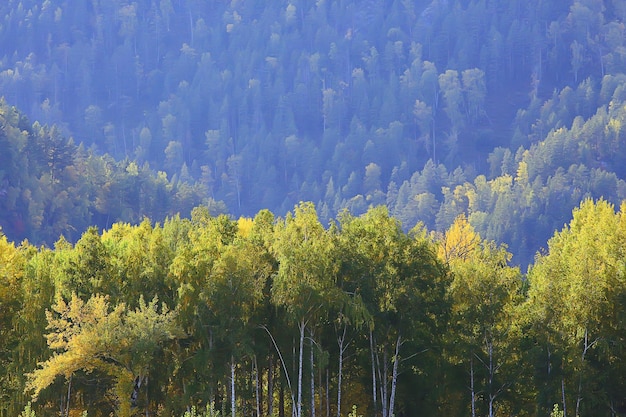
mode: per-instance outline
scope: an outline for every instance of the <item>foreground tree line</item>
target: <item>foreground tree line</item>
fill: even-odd
[[[444,234],[431,233],[419,225],[407,233],[383,206],[356,217],[345,211],[324,228],[312,203],[301,203],[284,218],[277,218],[268,210],[261,211],[252,219],[210,215],[206,207],[195,208],[190,219],[175,217],[154,226],[148,219],[137,225],[117,223],[107,230],[88,229],[74,246],[61,237],[53,249],[0,239],[0,372],[2,415],[81,415],[195,415],[197,410],[234,416],[343,416],[349,413],[384,417],[418,415],[547,416],[556,408],[565,415],[616,415],[626,410],[624,357],[626,284],[626,221],[624,204],[617,213],[609,202],[586,200],[574,212],[571,222],[553,236],[526,275],[509,264],[512,255],[503,247],[481,238],[461,215]]]

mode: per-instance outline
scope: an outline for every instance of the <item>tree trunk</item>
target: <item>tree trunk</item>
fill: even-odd
[[[255,354],[253,357],[253,369],[255,381],[256,413],[256,417],[261,417],[261,403],[260,388],[260,384],[258,367],[257,358]]]
[[[313,330],[310,330],[310,367],[311,367],[310,371],[311,405],[311,417],[315,417],[315,386],[314,360],[314,339]]]
[[[388,413],[388,369],[388,356],[386,348],[383,353],[383,373],[382,378],[380,378],[381,395],[382,417],[390,417]]]
[[[274,374],[274,368],[273,355],[269,355],[268,375],[267,390],[267,414],[269,417],[273,417],[273,404]]]
[[[372,373],[372,381],[373,393],[372,391],[373,399],[373,406],[374,416],[378,415],[377,414],[377,404],[378,406],[377,397],[377,386],[376,369],[376,365],[374,347],[374,342],[373,333],[371,328],[369,332],[370,350],[371,355]]]
[[[579,377],[577,398],[576,403],[576,416],[579,416],[580,406],[582,402],[583,396],[582,392],[583,388],[583,378],[584,366],[586,358],[586,354],[589,349],[595,344],[596,340],[589,344],[588,331],[585,327],[583,346],[583,350],[581,354],[581,369]]]
[[[299,347],[298,373],[298,394],[296,406],[296,417],[302,417],[302,391],[303,369],[303,352],[304,338],[306,325],[304,319],[299,325],[300,334]]]
[[[210,380],[209,387],[209,400],[211,404],[216,404],[216,390],[220,389],[218,388],[217,388],[216,384],[215,379],[211,378]],[[208,342],[209,352],[213,351],[213,332],[209,328],[208,335]],[[219,391],[218,390],[217,395],[219,395]],[[210,372],[209,375],[211,374]]]
[[[235,366],[234,357],[235,356],[231,355],[231,364],[230,368],[231,374],[231,417],[236,417],[236,404],[235,397],[236,399],[235,390]]]
[[[69,417],[70,405],[71,394],[72,380],[72,376],[71,374],[68,382],[68,386],[67,397],[65,408],[65,416],[68,417]]]
[[[495,396],[493,390],[493,380],[495,372],[494,368],[493,359],[493,344],[490,342],[488,342],[489,368],[488,366],[489,374],[489,417],[494,417],[493,411],[493,407]]]
[[[567,417],[566,397],[565,394],[565,386],[564,377],[562,377],[561,384],[562,395],[563,413],[563,417]]]
[[[395,397],[396,393],[398,373],[398,368],[400,360],[399,351],[400,351],[400,347],[402,343],[401,339],[401,335],[399,333],[396,343],[394,361],[393,365],[391,390],[389,403],[389,407],[388,416],[394,416]]]
[[[285,380],[289,387],[291,398],[292,412],[292,416],[295,416],[295,398],[291,381],[289,374],[287,370],[285,361],[277,344],[269,329],[263,326],[270,338],[275,348],[280,360],[284,374],[284,381],[281,378],[281,389],[280,393],[281,397],[281,409],[282,415],[279,417],[284,417],[284,382]],[[293,353],[294,361],[293,365],[295,368],[295,340],[293,348],[294,352]]]
[[[470,379],[471,401],[471,411],[472,417],[476,417],[475,398],[474,374],[473,358],[473,354],[470,359]]]
[[[342,335],[338,338],[339,350],[338,372],[337,393],[337,417],[341,417],[341,406],[342,384],[342,379],[343,359],[344,349],[345,351],[344,345],[346,333],[347,326],[344,325],[343,331]]]

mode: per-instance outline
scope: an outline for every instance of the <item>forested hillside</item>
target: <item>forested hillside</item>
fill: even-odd
[[[420,220],[432,230],[444,231],[461,212],[484,237],[508,244],[515,262],[525,267],[553,232],[569,220],[572,209],[585,197],[603,197],[616,204],[626,197],[623,120],[626,114],[624,84],[626,7],[621,0],[529,1],[448,0],[242,1],[143,0],[131,1],[6,0],[0,6],[0,94],[25,115],[6,118],[2,145],[16,150],[2,155],[0,186],[3,195],[0,223],[10,240],[52,244],[61,233],[72,241],[91,223],[107,228],[115,221],[136,221],[146,215],[156,220],[209,199],[231,215],[252,215],[265,207],[283,215],[300,201],[314,201],[325,223],[345,207],[358,215],[373,205],[385,204],[408,230]],[[92,196],[108,189],[100,171],[80,170],[86,155],[120,171],[112,193],[122,197],[99,204]],[[68,158],[45,166],[22,148],[23,136],[39,136],[51,150]],[[137,179],[121,179],[136,169],[148,184],[145,200],[123,197],[136,195]],[[78,188],[61,168],[74,166],[82,186]],[[163,198],[148,189],[161,187],[183,196]]]
[[[53,250],[24,243],[17,246],[0,237],[0,409],[4,415],[41,416],[185,416],[347,416],[502,416],[617,416],[626,412],[624,353],[625,328],[626,205],[617,210],[605,201],[585,201],[573,212],[573,220],[549,240],[546,253],[537,258],[525,281],[505,248],[482,238],[462,215],[443,234],[417,228],[406,233],[384,207],[374,208],[357,217],[344,212],[326,229],[311,202],[300,204],[283,219],[264,209],[252,219],[210,215],[206,207],[195,208],[190,219],[174,217],[158,225],[146,220],[137,225],[116,223],[108,230],[88,229],[74,246],[60,238]]]
[[[226,208],[223,204],[212,202],[202,184],[185,177],[176,177],[169,179],[165,173],[152,171],[146,162],[141,167],[134,161],[127,159],[116,161],[109,155],[100,155],[63,137],[56,126],[42,126],[36,121],[31,127],[24,116],[0,100],[0,147],[2,151],[0,155],[0,211],[3,215],[1,231],[14,240],[27,239],[38,244],[44,242],[53,243],[62,235],[71,241],[76,241],[90,225],[109,225],[118,220],[137,223],[147,216],[160,219],[180,213],[190,213],[192,208],[201,204],[208,204],[214,214],[225,212]]]
[[[626,369],[624,364],[626,279],[626,145],[626,3],[621,0],[293,0],[289,1],[107,0],[0,1],[0,270],[0,416],[251,416],[336,417],[449,416],[625,416]]]

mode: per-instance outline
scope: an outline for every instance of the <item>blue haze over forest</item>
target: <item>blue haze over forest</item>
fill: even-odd
[[[283,215],[301,201],[313,201],[325,223],[345,208],[358,215],[370,206],[385,204],[407,230],[422,221],[429,230],[444,231],[461,212],[483,237],[508,244],[516,263],[526,266],[555,230],[571,219],[571,211],[584,197],[603,198],[616,204],[626,197],[626,156],[622,124],[626,116],[624,87],[626,6],[620,1],[390,1],[147,1],[5,1],[0,7],[0,95],[19,111],[14,128],[28,132],[28,147],[7,126],[0,140],[0,225],[10,240],[52,244],[62,235],[74,242],[90,224],[105,228],[117,221],[139,222],[146,216],[157,222],[178,212],[187,217],[194,206],[208,203],[214,213],[251,216],[264,207]]]

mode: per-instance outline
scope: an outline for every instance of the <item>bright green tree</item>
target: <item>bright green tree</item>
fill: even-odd
[[[334,291],[337,272],[337,263],[333,255],[333,242],[330,235],[319,222],[316,210],[312,203],[301,203],[282,221],[276,224],[273,248],[279,267],[273,282],[272,293],[273,302],[287,312],[298,327],[299,336],[298,351],[298,377],[295,405],[295,417],[302,417],[302,412],[304,343],[306,331],[313,329],[327,305],[329,293]]]
[[[518,268],[509,266],[511,255],[503,246],[496,246],[493,242],[483,241],[469,224],[464,216],[460,216],[449,229],[441,243],[441,251],[454,277],[450,289],[452,305],[451,330],[458,352],[452,352],[465,367],[469,368],[470,406],[472,416],[484,413],[490,417],[495,416],[498,412],[500,400],[516,381],[517,360],[515,332],[513,324],[516,305],[521,301],[520,293],[522,278]],[[484,409],[478,408],[480,398],[484,399]]]
[[[389,216],[387,209],[381,206],[370,210],[360,217],[343,216],[340,222],[348,263],[352,269],[350,273],[361,277],[354,283],[355,291],[362,299],[368,310],[367,314],[372,320],[369,330],[369,347],[371,371],[373,410],[385,416],[392,416],[396,408],[398,395],[398,379],[401,372],[411,370],[416,372],[422,366],[427,366],[423,359],[429,355],[420,355],[416,352],[435,352],[437,335],[442,333],[441,323],[446,321],[447,308],[445,298],[447,276],[444,265],[438,261],[435,247],[419,228],[406,235],[397,220]]]
[[[623,278],[625,233],[623,210],[616,214],[613,205],[603,200],[597,201],[585,200],[573,213],[573,220],[548,241],[548,253],[537,257],[535,264],[529,273],[528,316],[532,321],[537,339],[544,347],[544,369],[549,369],[546,379],[560,379],[551,384],[553,391],[544,395],[546,402],[559,400],[565,414],[583,415],[602,406],[610,409],[616,397],[615,388],[624,386],[623,378],[617,373],[612,372],[612,368],[619,367],[617,359],[622,348],[623,331],[620,326],[624,319],[621,308],[626,288]],[[607,384],[601,384],[602,379],[608,380]]]

